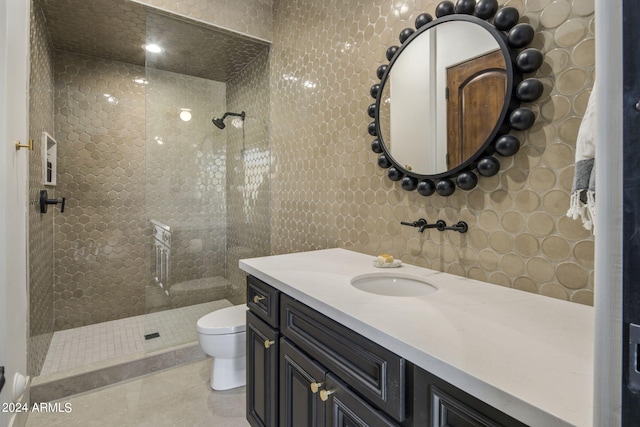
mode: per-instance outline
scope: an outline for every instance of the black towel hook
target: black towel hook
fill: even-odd
[[[64,212],[65,205],[66,201],[66,198],[56,199],[49,199],[48,196],[47,190],[40,190],[40,213],[47,213],[48,205],[55,205],[61,202],[61,207],[60,212]]]

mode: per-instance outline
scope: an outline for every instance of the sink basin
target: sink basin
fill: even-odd
[[[356,276],[351,279],[351,285],[360,290],[375,294],[387,296],[421,296],[428,295],[437,291],[437,287],[432,284],[426,279],[422,277],[399,273],[370,273]]]

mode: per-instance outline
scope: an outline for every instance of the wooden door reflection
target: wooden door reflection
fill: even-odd
[[[451,67],[447,68],[447,170],[455,168],[475,154],[484,144],[498,122],[505,100],[505,95],[508,81],[504,56],[502,52],[498,50]]]

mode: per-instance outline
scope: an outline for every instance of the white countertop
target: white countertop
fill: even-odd
[[[567,426],[592,427],[594,308],[405,264],[397,269],[378,269],[372,263],[374,257],[342,249],[323,250],[240,260],[241,269],[390,350],[428,371],[528,425],[544,427]],[[427,277],[439,290],[427,296],[413,297],[382,296],[362,291],[350,285],[351,277],[367,273],[388,273],[393,271]]]

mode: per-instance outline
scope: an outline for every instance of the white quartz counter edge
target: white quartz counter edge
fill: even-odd
[[[566,426],[592,427],[593,368],[593,309],[589,307],[485,283],[410,265],[404,265],[398,269],[378,269],[372,266],[373,257],[342,249],[316,251],[240,260],[240,268],[320,312],[528,425],[545,427]],[[361,291],[350,285],[351,278],[360,274],[394,272],[428,278],[438,287],[438,291],[428,296],[416,297],[397,297],[381,296]]]

